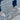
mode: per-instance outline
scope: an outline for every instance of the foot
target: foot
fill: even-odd
[[[16,9],[16,7],[13,7],[13,9]]]
[[[0,15],[5,17],[5,14],[2,12],[0,12]]]

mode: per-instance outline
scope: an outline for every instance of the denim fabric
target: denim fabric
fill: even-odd
[[[2,0],[0,0],[1,3]]]
[[[1,6],[1,1],[2,1],[4,0],[0,0],[0,4]]]
[[[17,0],[14,0],[12,4],[13,6],[17,6]]]
[[[0,4],[1,6],[1,1]]]
[[[1,10],[1,5],[0,7],[0,12]]]
[[[0,6],[1,4],[1,0],[0,1]]]

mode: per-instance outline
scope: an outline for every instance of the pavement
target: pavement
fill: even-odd
[[[13,8],[12,2],[13,0],[4,0],[1,2],[1,8],[3,13],[5,13],[6,16],[6,19],[11,19],[11,18],[9,18],[10,17],[10,15],[15,17],[17,13],[17,9]],[[16,7],[18,7],[18,2],[17,2],[17,6]],[[9,15],[9,17],[7,18],[7,16]],[[11,14],[9,15],[9,14]]]

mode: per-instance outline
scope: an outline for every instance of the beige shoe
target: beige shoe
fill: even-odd
[[[4,16],[6,15],[2,12],[0,12],[1,17],[2,16]]]
[[[0,15],[2,15],[2,12],[0,12]]]
[[[16,7],[13,7],[13,9],[16,9]]]

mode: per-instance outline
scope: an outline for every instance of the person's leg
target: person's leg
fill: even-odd
[[[1,6],[1,1],[0,4]]]
[[[15,1],[13,1],[13,7],[15,7],[16,3],[15,5]]]
[[[1,5],[0,7],[0,13],[1,11]]]
[[[13,8],[15,8],[15,3],[16,2],[12,1]]]
[[[11,2],[13,2],[12,5],[13,3],[13,7],[17,6],[17,1],[15,0]]]

